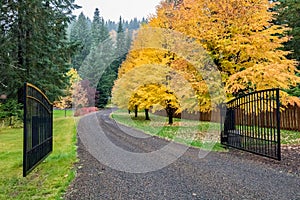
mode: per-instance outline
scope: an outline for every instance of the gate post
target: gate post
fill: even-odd
[[[225,126],[226,112],[227,108],[226,110],[226,103],[225,105],[224,103],[219,106],[220,112],[220,139],[221,144],[226,145],[227,145],[228,141],[228,136],[225,131]]]

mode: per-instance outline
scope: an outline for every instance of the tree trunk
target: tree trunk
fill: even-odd
[[[145,112],[146,120],[150,120],[149,115],[149,109],[145,109]]]
[[[168,117],[169,121],[169,125],[172,125],[173,123],[173,117],[174,109],[171,107],[170,106],[168,103],[166,110]]]
[[[138,107],[139,106],[135,105],[135,116],[137,119],[138,115]]]
[[[172,125],[173,123],[173,116],[171,112],[170,114],[168,114],[169,121],[169,125]]]

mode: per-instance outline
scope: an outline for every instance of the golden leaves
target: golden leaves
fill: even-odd
[[[79,83],[81,80],[81,79],[76,69],[72,68],[66,74],[69,78],[69,85],[65,91],[65,96],[61,97],[59,97],[59,100],[54,102],[54,106],[61,109],[70,108],[72,107],[72,103],[75,103],[72,101],[76,100],[78,106],[79,104],[83,106],[83,105],[87,104],[88,100],[85,93],[83,89]]]
[[[295,62],[286,58],[287,52],[280,50],[281,45],[288,38],[278,36],[287,31],[286,27],[272,24],[273,14],[270,10],[272,4],[267,0],[190,0],[185,0],[175,8],[170,4],[163,2],[157,9],[157,15],[151,18],[149,24],[144,26],[138,33],[133,44],[131,51],[128,55],[119,72],[119,80],[124,78],[129,82],[136,82],[134,87],[129,87],[127,82],[117,81],[116,88],[131,88],[131,92],[121,104],[127,106],[129,101],[134,102],[132,96],[137,95],[139,101],[143,96],[152,100],[141,107],[149,107],[153,99],[151,95],[155,95],[159,100],[158,89],[152,85],[158,84],[161,88],[165,83],[165,76],[175,71],[175,76],[180,76],[191,89],[190,97],[197,99],[197,105],[189,106],[200,110],[208,110],[215,106],[216,102],[223,102],[219,81],[220,76],[225,86],[227,97],[231,98],[241,92],[246,93],[252,91],[273,88],[288,88],[300,82],[296,74]],[[131,71],[142,66],[153,64],[159,66],[154,72],[144,69],[145,73],[136,72],[134,76]],[[173,90],[180,106],[184,109],[188,108],[183,92]],[[152,79],[157,81],[147,82],[149,76],[162,72]],[[214,72],[215,68],[210,68],[213,64],[217,65],[218,73]],[[292,102],[294,98],[290,98],[284,102]],[[176,35],[170,33],[171,31],[181,33]],[[186,86],[182,85],[180,87],[183,91]],[[148,83],[140,88],[141,83]],[[208,54],[214,62],[209,61]],[[131,73],[131,79],[126,76]],[[135,76],[142,76],[139,80]],[[176,41],[189,41],[179,43]],[[214,96],[211,94],[220,94]]]
[[[165,16],[165,11],[170,9],[167,4],[162,4],[158,9],[156,18],[152,18],[150,22],[150,26],[158,27],[166,21],[170,24],[172,29],[194,37],[199,41],[212,57],[221,72],[223,81],[226,86],[226,91],[229,98],[234,94],[241,92],[265,89],[273,87],[278,88],[288,88],[299,82],[299,78],[295,75],[295,62],[286,58],[288,52],[280,50],[283,42],[287,41],[287,37],[280,37],[288,28],[280,25],[275,25],[271,23],[274,13],[269,10],[274,5],[267,0],[204,0],[185,0],[179,9],[172,9],[172,15]]]

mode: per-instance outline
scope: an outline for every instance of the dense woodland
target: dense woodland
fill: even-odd
[[[82,81],[83,85],[81,84],[82,89],[87,92],[87,105],[85,102],[84,106],[94,106],[102,108],[106,105],[110,98],[112,89],[114,82],[117,77],[118,70],[121,64],[125,59],[128,51],[131,45],[133,35],[140,26],[142,24],[147,22],[144,20],[140,21],[135,18],[129,22],[122,20],[121,16],[118,24],[109,20],[105,21],[101,16],[99,10],[95,9],[94,18],[91,20],[81,13],[76,20],[72,21],[69,27],[69,34],[70,42],[77,44],[79,48],[71,59],[71,68],[77,70]],[[71,102],[71,95],[61,98],[62,101],[66,98]],[[77,99],[76,106],[83,106],[80,100]],[[63,107],[68,107],[75,106],[66,102]],[[94,93],[93,88],[96,90]]]
[[[207,112],[213,110],[223,102],[259,90],[274,88],[281,88],[281,102],[283,106],[290,104],[299,104],[299,98],[288,95],[299,91],[299,84],[297,54],[299,43],[297,29],[297,25],[294,20],[299,13],[299,1],[281,1],[256,0],[252,1],[238,0],[220,0],[216,1],[188,0],[170,0],[161,2],[157,9],[157,15],[149,19],[149,23],[140,29],[126,60],[122,64],[113,92],[113,101],[118,107],[143,110],[165,109],[169,117],[175,113],[185,110],[192,112],[202,111]],[[149,71],[141,67],[150,63],[160,65],[159,72],[148,81]],[[149,35],[155,38],[155,42],[148,40]],[[132,71],[139,75],[133,77]],[[169,83],[165,84],[167,76]],[[189,85],[191,91],[186,91]],[[184,77],[183,81],[178,77]],[[157,108],[152,106],[161,105]],[[197,44],[203,48],[198,48]],[[187,84],[182,84],[184,80]]]
[[[1,73],[0,86],[0,119],[17,116],[21,117],[20,106],[18,102],[18,91],[22,86],[24,82],[29,82],[41,88],[55,105],[61,108],[82,107],[89,106],[104,107],[112,96],[111,91],[114,85],[114,81],[121,78],[129,69],[139,65],[149,64],[156,58],[155,64],[167,65],[182,72],[182,76],[187,80],[192,80],[197,98],[201,103],[194,109],[205,109],[207,92],[203,86],[203,79],[194,75],[190,64],[172,52],[165,51],[161,49],[152,50],[148,49],[137,51],[137,46],[140,42],[148,39],[139,28],[144,27],[162,28],[180,32],[195,39],[206,50],[221,73],[228,99],[256,90],[273,87],[279,87],[291,95],[300,96],[298,72],[299,64],[295,61],[300,61],[299,43],[300,37],[300,2],[296,0],[277,0],[271,2],[267,0],[255,0],[251,1],[235,0],[202,1],[198,0],[163,0],[157,9],[157,15],[149,19],[125,21],[120,18],[119,22],[113,22],[108,19],[103,19],[99,10],[95,8],[94,19],[88,19],[83,13],[78,16],[72,15],[72,11],[79,7],[71,0],[33,0],[13,1],[1,0],[0,5],[0,69]],[[135,106],[139,101],[140,109],[147,109],[151,103],[160,103],[157,99],[147,103],[141,103],[141,97],[152,95],[159,96],[157,92],[165,92],[164,97],[171,101],[163,106],[172,113],[178,106],[178,99],[172,97],[172,92],[162,86],[150,84],[148,90],[146,86],[141,86],[135,93],[137,98],[130,98],[130,104],[120,106],[126,108]],[[286,103],[295,103],[295,98],[285,98]],[[115,85],[121,92],[126,86]],[[147,76],[150,72],[140,76]]]

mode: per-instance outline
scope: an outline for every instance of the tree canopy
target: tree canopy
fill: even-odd
[[[145,102],[149,102],[146,109],[153,101],[148,101],[150,92],[158,99],[160,95],[152,92],[156,82],[159,78],[153,79],[151,83],[145,84],[148,76],[153,77],[144,69],[145,73],[139,73],[141,66],[154,64],[161,66],[155,70],[161,73],[158,77],[164,77],[164,70],[167,69],[181,75],[193,89],[194,95],[197,99],[197,105],[193,104],[193,111],[200,110],[205,111],[215,108],[216,104],[226,100],[221,96],[225,96],[229,99],[258,90],[273,88],[287,89],[298,84],[300,80],[295,74],[297,62],[286,57],[290,53],[282,49],[283,44],[289,39],[283,35],[288,29],[283,25],[272,23],[276,13],[272,10],[274,4],[266,0],[256,0],[252,1],[236,0],[204,1],[198,0],[185,0],[181,1],[162,1],[157,10],[157,14],[149,19],[149,24],[140,29],[135,39],[131,50],[119,71],[119,79],[115,84],[114,95],[119,96],[120,88],[126,88],[132,92],[132,96],[126,96],[126,101],[118,102],[118,98],[113,98],[118,106],[130,105],[134,102],[143,105],[140,101],[143,93]],[[281,95],[283,104],[299,102],[297,98],[291,97],[282,91]],[[221,82],[225,87],[226,95],[222,92]],[[135,87],[131,87],[129,82],[135,82]],[[137,90],[139,83],[142,88]],[[179,43],[177,41],[190,41]],[[204,49],[200,51],[199,45]],[[137,76],[141,76],[139,82]],[[130,73],[135,70],[135,74]],[[153,70],[151,73],[157,74]],[[149,90],[149,94],[144,93]]]
[[[119,71],[119,78],[115,83],[115,88],[113,91],[113,102],[123,108],[127,107],[130,96],[140,85],[164,85],[168,84],[173,93],[180,102],[180,107],[176,108],[179,110],[185,109],[190,111],[209,110],[213,107],[216,107],[222,100],[222,95],[220,91],[222,90],[221,77],[209,56],[200,45],[184,35],[180,33],[165,29],[150,28],[146,26],[140,30],[126,59],[123,63]],[[159,102],[163,94],[157,94],[154,101]],[[149,105],[144,107],[150,107],[153,101],[149,101]],[[168,44],[166,46],[166,40],[168,40]],[[210,81],[211,77],[215,81]]]
[[[270,10],[274,5],[267,0],[256,0],[252,1],[236,0],[204,1],[184,0],[179,4],[163,2],[157,10],[157,16],[150,20],[150,26],[166,28],[179,31],[196,38],[212,57],[215,63],[222,74],[223,81],[225,85],[228,96],[233,95],[235,96],[257,90],[275,87],[283,88],[287,88],[299,82],[299,78],[294,76],[296,62],[285,57],[289,53],[280,49],[283,45],[283,42],[287,41],[287,37],[280,37],[287,28],[284,26],[272,24],[272,20],[275,13]]]
[[[2,77],[0,82],[0,94],[7,94],[9,98],[16,98],[18,89],[22,86],[24,82],[29,82],[41,88],[52,101],[63,94],[63,90],[69,81],[66,75],[70,67],[70,58],[73,54],[76,46],[67,41],[66,29],[72,18],[73,20],[72,11],[77,8],[73,0],[65,0],[59,1],[49,0],[45,1],[39,0],[24,0],[22,1],[1,1],[0,12],[0,22],[1,30],[0,39],[1,43],[0,54],[0,68]]]
[[[300,68],[300,64],[299,66],[300,58],[300,50],[299,46],[300,42],[300,18],[299,14],[300,10],[300,2],[296,0],[276,0],[275,2],[277,3],[274,9],[278,14],[274,20],[274,24],[286,25],[288,26],[288,30],[283,34],[288,37],[288,39],[284,44],[284,45],[283,49],[290,52],[287,56],[288,58],[297,60],[298,62],[298,71]],[[288,90],[288,93],[295,96],[300,97],[300,85],[298,84],[299,85],[290,89],[292,90]],[[299,72],[297,72],[298,77],[299,76]]]

